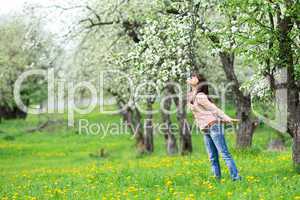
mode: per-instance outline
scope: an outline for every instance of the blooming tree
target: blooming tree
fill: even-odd
[[[2,36],[0,40],[1,49],[0,58],[0,117],[7,118],[26,117],[26,113],[18,108],[14,100],[13,91],[15,82],[24,71],[32,69],[48,69],[54,64],[51,59],[55,51],[53,51],[54,45],[51,35],[45,33],[40,24],[35,21],[31,23],[27,23],[24,16],[12,16],[9,18],[3,17],[0,23],[0,31]],[[36,104],[40,104],[47,96],[45,88],[48,87],[42,77],[35,76],[31,76],[23,83],[20,91],[22,100],[26,106]]]
[[[300,89],[299,74],[300,69],[299,60],[300,23],[299,19],[300,7],[299,1],[261,1],[263,0],[247,1],[232,0],[227,2],[228,11],[236,16],[236,26],[239,27],[236,31],[234,35],[236,42],[239,47],[239,52],[252,60],[257,62],[259,67],[257,67],[255,79],[259,80],[266,77],[269,81],[269,87],[272,93],[276,93],[283,89],[287,90],[286,98],[282,95],[276,97],[286,99],[287,108],[287,131],[293,138],[293,160],[297,171],[300,171],[300,145],[299,141],[300,135],[300,112],[299,93]],[[286,72],[284,75],[284,79],[280,81],[277,77],[282,71]],[[261,85],[265,82],[260,81]]]

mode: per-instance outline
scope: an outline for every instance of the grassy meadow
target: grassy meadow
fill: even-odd
[[[211,175],[210,166],[203,142],[202,135],[193,134],[193,154],[189,156],[167,156],[164,147],[164,137],[158,133],[155,137],[155,151],[152,155],[138,156],[134,146],[134,141],[129,133],[114,135],[94,135],[80,134],[76,128],[68,128],[65,123],[51,124],[41,131],[29,133],[28,130],[38,125],[40,119],[36,116],[30,116],[25,120],[19,120],[3,121],[0,125],[0,199],[123,199],[165,199],[184,199],[188,200],[197,199],[256,199],[265,200],[284,199],[300,199],[300,176],[293,171],[291,157],[291,142],[287,141],[287,151],[273,152],[267,150],[267,146],[270,140],[275,137],[274,131],[262,124],[254,134],[253,149],[240,151],[234,149],[235,135],[227,131],[226,137],[231,151],[243,179],[239,182],[232,182],[223,159],[221,163],[223,177],[221,182],[216,182]],[[120,120],[120,116],[103,114],[95,112],[85,116],[75,116],[78,118],[84,118],[95,123],[109,124]],[[51,115],[50,118],[62,120],[66,120],[66,116]],[[98,153],[100,149],[104,149],[104,157],[99,157]],[[159,121],[159,115],[155,115],[155,120]]]

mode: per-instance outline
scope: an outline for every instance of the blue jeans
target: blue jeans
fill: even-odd
[[[219,123],[216,123],[213,125],[205,131],[204,138],[205,143],[208,154],[211,164],[212,170],[216,178],[220,179],[221,177],[221,172],[219,160],[219,154],[221,154],[229,170],[232,180],[237,180],[241,179],[238,173],[238,171],[234,161],[227,147],[224,135],[224,125],[223,125]]]

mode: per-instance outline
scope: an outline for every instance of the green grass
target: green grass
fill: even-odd
[[[29,116],[25,121],[21,120],[5,121],[0,125],[0,199],[148,199],[273,199],[300,199],[300,176],[295,173],[292,167],[290,141],[286,152],[273,152],[267,151],[267,145],[271,138],[275,137],[274,131],[266,126],[259,127],[255,133],[252,149],[244,151],[234,150],[235,135],[231,133],[226,134],[229,147],[243,178],[242,182],[231,182],[224,160],[221,163],[223,178],[219,184],[211,176],[210,166],[203,142],[202,135],[193,134],[193,145],[194,151],[191,156],[166,156],[163,135],[155,135],[155,152],[151,155],[141,157],[137,156],[134,145],[134,141],[127,132],[120,135],[109,135],[103,138],[103,135],[94,135],[78,134],[77,128],[68,128],[64,125],[53,125],[41,132],[29,133],[25,131],[39,124],[37,116]],[[92,122],[99,122],[106,124],[120,121],[119,115],[106,115],[95,112],[83,117]],[[104,158],[95,158],[88,155],[96,152],[102,148],[109,154]],[[66,116],[59,116],[53,115],[52,118],[66,119]],[[160,120],[157,114],[156,121]]]

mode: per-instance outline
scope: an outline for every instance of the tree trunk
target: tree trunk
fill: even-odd
[[[277,65],[278,69],[287,68],[287,109],[288,113],[287,120],[288,132],[293,138],[293,144],[292,153],[294,166],[297,172],[300,173],[300,98],[299,93],[300,89],[296,82],[294,63],[293,56],[292,41],[289,35],[293,28],[294,24],[292,20],[291,16],[284,16],[284,18],[281,17],[282,14],[279,9],[277,12],[277,28],[279,33],[277,39],[279,43],[279,57]],[[291,8],[292,4],[288,4],[288,7]]]
[[[133,106],[129,106],[126,104],[126,100],[124,100],[116,93],[110,90],[108,90],[112,95],[116,97],[118,106],[121,111],[120,113],[122,116],[123,121],[130,130],[132,133],[135,139],[136,144],[136,148],[138,152],[138,154],[143,154],[146,152],[144,135],[143,133],[143,129],[141,121],[142,121],[142,117],[140,112],[137,108]],[[122,109],[126,106],[125,110]]]
[[[125,123],[132,133],[135,139],[136,143],[136,147],[139,154],[143,154],[146,152],[145,145],[144,137],[143,133],[143,129],[141,121],[141,115],[139,111],[136,107],[132,108],[133,107],[128,107],[124,110],[122,110],[120,114],[122,115],[123,123]],[[122,101],[118,101],[117,103],[120,109],[123,109],[124,103],[123,105]]]
[[[25,119],[27,117],[27,113],[21,110],[17,107],[10,108],[10,107],[1,106],[0,109],[0,118],[5,119]]]
[[[173,98],[177,109],[177,119],[179,123],[179,127],[180,143],[180,151],[181,155],[186,155],[192,153],[193,148],[192,147],[192,140],[190,131],[190,127],[187,120],[186,115],[186,108],[187,100],[181,96],[177,96]],[[173,90],[173,94],[175,93]]]
[[[287,101],[288,109],[288,133],[293,136],[293,144],[292,153],[293,161],[296,172],[300,173],[300,98],[299,93],[300,89],[297,87],[295,78],[294,73],[294,67],[295,66],[292,65],[288,66],[287,74],[287,78],[288,102]]]
[[[240,84],[238,80],[234,71],[234,54],[232,53],[224,52],[220,52],[219,56],[220,56],[221,61],[223,69],[225,73],[227,80],[233,83],[232,89],[234,95],[237,111],[237,118],[241,120],[237,131],[236,144],[237,148],[247,148],[251,147],[253,134],[256,127],[256,120],[253,120],[251,114],[251,98],[250,94],[243,94],[243,93],[240,89]]]
[[[292,54],[292,50],[290,44],[290,42],[287,42],[286,46],[282,46],[282,56],[285,55],[285,59],[287,67],[287,104],[288,114],[287,118],[288,126],[288,133],[293,136],[293,153],[292,151],[294,165],[297,172],[300,173],[300,100],[299,91],[300,93],[300,88],[296,85],[296,81],[294,68]]]
[[[136,143],[136,147],[138,151],[139,154],[144,154],[146,151],[145,142],[143,133],[143,129],[141,121],[141,115],[138,109],[136,107],[130,110],[131,114],[129,116],[132,118],[127,122],[131,122],[129,125],[135,137]]]
[[[145,128],[144,126],[145,134],[144,142],[145,144],[145,148],[148,153],[152,153],[154,151],[153,134],[153,101],[148,99],[147,102],[147,110],[145,122]]]
[[[300,119],[298,115],[298,119],[295,122],[293,129],[291,131],[293,135],[293,147],[292,154],[294,166],[296,170],[296,172],[300,173]],[[300,113],[300,110],[298,110],[298,113]]]
[[[293,65],[292,65],[288,67],[287,77],[288,77],[287,89],[288,91],[288,103],[287,101],[288,109],[288,132],[293,138],[293,144],[292,153],[293,161],[296,172],[300,173],[300,100],[299,91],[300,91],[297,87],[295,83],[296,81],[294,76]]]
[[[237,102],[237,118],[241,120],[240,123],[240,124],[237,130],[236,144],[237,148],[247,148],[251,147],[252,143],[252,139],[254,131],[256,127],[255,122],[251,117],[251,99],[249,98],[244,98],[245,102]]]
[[[123,123],[125,123],[127,125],[133,122],[131,122],[131,117],[132,111],[131,113],[131,108],[127,106],[123,103],[124,102],[120,100],[116,102],[118,103],[117,104],[120,110],[120,115],[121,113]],[[125,105],[126,107],[124,110]]]
[[[178,153],[178,148],[176,138],[174,134],[172,133],[171,124],[172,124],[170,115],[171,114],[167,113],[171,111],[171,106],[172,100],[170,96],[170,92],[166,90],[165,95],[166,99],[163,102],[161,114],[164,127],[163,132],[164,130],[165,141],[167,154],[169,155],[173,155]]]

